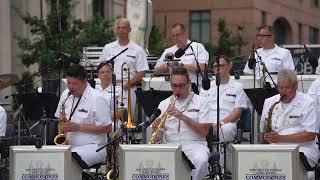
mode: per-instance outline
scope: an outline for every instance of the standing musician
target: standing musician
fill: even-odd
[[[234,80],[230,80],[230,75],[229,73],[232,68],[232,64],[228,57],[222,55],[218,57],[218,61],[215,61],[213,65],[213,70],[216,76],[220,75],[219,98],[220,126],[219,135],[221,142],[231,141],[235,141],[236,131],[236,123],[240,118],[242,112],[247,106],[247,99],[241,83]],[[217,98],[217,87],[214,83],[208,91],[201,88],[200,95],[206,98],[209,102],[209,106],[211,115],[210,116],[213,121],[213,134],[216,134],[217,128]],[[231,156],[227,162],[229,170],[231,167]],[[224,158],[220,158],[222,163]],[[227,155],[232,153],[228,151]],[[218,65],[219,67],[219,73],[218,70]]]
[[[262,138],[269,143],[280,143],[295,144],[299,145],[300,157],[305,168],[308,170],[315,166],[320,156],[316,141],[320,126],[319,124],[316,104],[310,96],[297,91],[297,87],[298,83],[296,73],[292,70],[284,69],[279,71],[278,76],[277,88],[279,92],[279,94],[265,100],[262,113],[260,125],[260,131],[264,134]],[[266,122],[270,121],[270,127],[266,127]],[[270,133],[266,130],[271,128]]]
[[[66,122],[61,124],[62,131],[67,134],[67,144],[71,145],[72,151],[77,153],[85,163],[89,166],[96,164],[105,160],[107,155],[106,150],[97,151],[99,144],[103,144],[107,143],[107,133],[111,132],[112,129],[110,112],[108,107],[109,105],[103,97],[87,83],[87,73],[83,67],[79,65],[72,65],[67,72],[67,89],[62,93],[55,116],[60,119],[60,112],[63,100],[65,102]],[[68,97],[69,92],[72,94]]]
[[[6,132],[7,116],[5,109],[1,106],[0,107],[0,136],[5,136]]]
[[[163,113],[158,117],[163,117],[164,112],[168,115],[165,121],[164,136],[163,138],[165,143],[182,144],[182,149],[194,165],[195,169],[191,171],[193,179],[198,180],[202,179],[208,172],[208,164],[209,150],[207,146],[206,137],[212,122],[211,118],[209,118],[209,111],[207,101],[198,95],[194,94],[191,90],[191,83],[187,69],[182,67],[177,67],[173,69],[170,79],[170,83],[173,92],[172,96],[164,100],[159,104],[159,108]],[[152,125],[153,129],[157,127],[162,119],[158,118]]]
[[[135,113],[136,95],[135,96],[136,85],[141,81],[144,76],[145,72],[143,71],[149,70],[148,62],[147,61],[146,54],[142,47],[139,46],[129,39],[129,34],[131,30],[130,24],[129,20],[122,18],[116,22],[115,31],[116,36],[119,38],[115,41],[105,45],[101,55],[99,59],[101,61],[107,61],[116,55],[123,51],[118,57],[114,59],[114,71],[117,80],[121,80],[122,64],[126,62],[130,65],[130,71],[131,103],[131,111]],[[125,83],[123,89],[127,91],[129,86],[127,83]],[[128,73],[124,73],[124,78],[127,78]],[[124,51],[127,47],[128,49]]]
[[[286,49],[280,47],[274,43],[275,36],[273,27],[264,25],[258,28],[257,41],[258,45],[260,48],[256,50],[255,56],[256,62],[260,61],[258,54],[261,58],[261,60],[265,65],[267,69],[270,73],[272,77],[272,79],[276,81],[276,75],[280,69],[290,69],[294,70],[294,63],[290,51]],[[263,76],[263,67],[261,63],[257,63],[255,67],[255,72],[256,78],[262,78]],[[251,69],[249,68],[250,66],[248,61],[243,71],[248,74],[254,74],[253,68]],[[272,84],[270,77],[267,77],[266,81]]]
[[[154,71],[155,74],[158,74],[168,72],[168,66],[174,67],[177,66],[182,66],[187,69],[190,76],[193,91],[198,94],[199,93],[198,86],[202,84],[202,79],[199,73],[197,65],[198,60],[200,68],[203,72],[206,63],[208,63],[209,55],[202,44],[197,42],[191,42],[188,38],[188,34],[184,25],[179,23],[175,23],[171,29],[171,35],[175,45],[169,48],[165,49],[165,50],[160,58],[157,62]],[[179,48],[183,49],[186,48],[185,53],[179,58],[182,60],[178,63],[166,63],[165,61],[167,54],[174,54]],[[191,47],[186,47],[189,43]]]

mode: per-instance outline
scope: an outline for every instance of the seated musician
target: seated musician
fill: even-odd
[[[162,113],[152,125],[154,129],[159,125],[160,121],[165,120],[164,134],[163,139],[164,143],[182,144],[182,149],[194,165],[196,167],[192,172],[192,179],[198,180],[202,179],[208,172],[208,164],[209,150],[207,146],[206,137],[212,122],[208,115],[209,114],[207,102],[205,99],[195,94],[191,90],[191,83],[188,72],[185,68],[181,67],[174,68],[170,78],[170,82],[173,94],[172,96],[164,100],[158,105]],[[156,143],[158,140],[152,141],[151,137],[151,143]],[[158,138],[162,141],[162,136]]]
[[[109,110],[107,101],[95,90],[87,83],[87,74],[84,68],[79,65],[72,65],[67,72],[67,89],[62,93],[55,116],[61,120],[61,116],[60,112],[62,107],[63,102],[65,106],[66,118],[64,123],[61,123],[61,131],[65,133],[67,137],[67,144],[71,145],[72,151],[77,153],[85,163],[89,166],[96,164],[105,160],[108,152],[104,149],[98,152],[95,150],[99,148],[99,145],[107,143],[107,133],[111,132],[112,129],[110,112]]]
[[[220,116],[219,120],[220,124],[219,129],[219,137],[221,142],[231,141],[235,140],[237,126],[236,123],[240,118],[243,109],[247,108],[247,100],[246,95],[243,89],[242,84],[234,80],[230,80],[230,71],[232,68],[232,64],[227,56],[218,56],[219,60],[214,62],[213,66],[213,70],[216,76],[218,75],[220,76],[219,97],[219,108]],[[210,89],[208,90],[201,89],[200,95],[208,99],[209,103],[210,111],[211,115],[210,116],[213,120],[213,134],[215,135],[217,132],[217,87],[215,83],[212,83]],[[231,155],[231,149],[227,147],[227,167],[230,171],[231,167],[231,160],[232,158],[228,156]],[[220,160],[221,164],[219,165],[223,166],[223,156],[222,154]],[[218,63],[219,61],[219,73],[218,70]]]
[[[279,71],[278,76],[277,88],[279,92],[279,94],[265,100],[262,113],[260,125],[260,132],[264,132],[262,138],[269,143],[278,143],[295,144],[299,145],[300,157],[305,168],[308,170],[315,166],[320,156],[317,144],[316,145],[317,134],[319,131],[319,124],[316,105],[314,101],[310,96],[297,91],[297,87],[298,83],[296,73],[292,70],[284,69]],[[266,122],[270,123],[269,127]]]
[[[1,106],[0,107],[0,136],[5,136],[6,132],[7,117],[5,109]]]

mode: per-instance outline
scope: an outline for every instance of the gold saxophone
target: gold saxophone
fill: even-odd
[[[170,115],[168,113],[169,108],[174,107],[175,105],[176,99],[177,101],[177,96],[173,95],[170,100],[170,101],[169,105],[167,109],[164,113],[159,119],[160,119],[160,121],[159,125],[155,128],[153,133],[152,134],[151,138],[149,142],[149,144],[160,144],[162,143],[163,135],[163,129],[166,121],[169,117]]]
[[[277,104],[281,102],[281,97],[280,100],[274,103],[270,108],[268,112],[268,117],[265,122],[263,131],[262,136],[262,143],[264,144],[268,144],[268,143],[264,138],[264,134],[266,133],[270,133],[272,130],[272,116],[273,110]]]
[[[54,139],[54,143],[57,145],[65,145],[67,143],[67,139],[66,136],[63,131],[61,126],[63,122],[64,123],[67,120],[65,110],[65,104],[67,100],[71,94],[71,92],[69,92],[67,96],[61,105],[60,114],[60,116],[58,124],[58,134]]]

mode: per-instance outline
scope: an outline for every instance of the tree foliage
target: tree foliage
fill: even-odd
[[[114,39],[113,30],[109,22],[98,16],[90,19],[84,22],[79,19],[75,19],[71,14],[72,9],[76,6],[76,3],[71,0],[55,1],[57,0],[47,0],[50,9],[44,20],[36,16],[32,16],[27,12],[22,13],[22,12],[15,8],[15,11],[23,21],[26,24],[30,27],[31,38],[27,37],[16,36],[18,46],[22,50],[22,54],[18,55],[21,57],[23,64],[27,67],[35,63],[40,63],[40,68],[46,66],[55,64],[55,61],[61,56],[60,51],[80,56],[83,47],[90,46],[102,46]],[[58,1],[61,4],[57,4]]]
[[[153,25],[152,28],[149,39],[149,52],[154,55],[160,55],[161,53],[167,45],[166,39],[164,37],[157,27],[158,26]]]

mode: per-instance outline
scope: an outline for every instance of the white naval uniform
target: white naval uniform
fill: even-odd
[[[209,150],[207,146],[206,138],[202,138],[187,125],[182,121],[180,121],[180,132],[178,132],[179,120],[173,116],[168,118],[165,124],[165,129],[164,138],[166,143],[175,144],[181,144],[183,150],[187,156],[195,166],[195,168],[192,172],[192,176],[194,180],[199,180],[208,174],[208,166]],[[198,95],[194,94],[193,98],[189,106],[185,109],[185,105],[187,102],[186,98],[184,101],[177,100],[174,107],[181,111],[185,110],[183,114],[194,120],[200,123],[213,123],[208,116],[209,115],[207,101],[203,98]],[[158,108],[161,110],[162,114],[165,112],[170,102],[171,96],[161,102]]]
[[[0,136],[5,136],[6,130],[7,119],[7,115],[5,110],[1,105],[0,107]]]
[[[298,91],[293,100],[289,103],[284,110],[282,103],[277,104],[273,110],[272,117],[272,130],[276,132],[281,135],[286,135],[305,131],[309,132],[318,133],[320,125],[318,120],[317,109],[316,105],[312,98],[308,95],[304,94]],[[299,151],[304,153],[309,163],[312,167],[316,164],[320,156],[317,144],[316,143],[316,138],[312,141],[305,142],[303,143],[299,143]],[[281,98],[279,94],[265,100],[262,113],[260,124],[260,132],[263,132],[265,121],[268,116],[268,113],[271,106]],[[280,144],[289,144],[287,143],[277,143]]]
[[[109,105],[111,113],[112,113],[113,109],[113,87],[111,83],[107,88],[103,89],[102,89],[101,85],[96,85],[95,89],[99,92],[102,93],[103,97],[105,97]],[[115,88],[115,94],[117,98],[116,101],[116,105],[117,103],[119,107],[120,106],[121,98],[121,93],[122,89],[121,86],[116,85]],[[126,99],[124,99],[123,102],[125,106],[123,107],[127,107],[127,103]],[[125,93],[124,91],[124,95],[125,97]]]
[[[71,119],[72,122],[86,124],[94,124],[98,126],[106,126],[111,124],[111,118],[109,109],[107,101],[103,98],[101,94],[95,90],[88,84],[75,111]],[[98,152],[95,151],[101,146],[108,142],[107,134],[97,134],[81,132],[77,132],[71,132],[67,133],[67,140],[71,147],[72,152],[77,152],[80,156],[87,164],[89,166],[96,164],[105,160],[108,152],[104,149]],[[75,106],[79,99],[79,98],[70,95],[65,104],[66,117],[69,118],[71,111]],[[69,91],[70,90],[66,89],[61,96],[55,115],[58,119],[60,116],[60,110],[62,101],[64,101]]]
[[[197,42],[192,42],[190,46],[192,46],[193,50],[189,47],[185,52],[185,54],[178,59],[181,59],[181,63],[186,64],[196,64],[196,62],[195,57],[196,57],[199,63],[207,63],[208,65],[209,55],[208,53],[202,44]],[[173,53],[173,54],[179,49],[176,45],[166,49],[165,50],[162,55],[157,61],[155,68],[160,66],[163,64],[168,63],[164,61],[165,57],[168,53]],[[191,81],[191,82],[196,84],[197,82],[197,76],[195,72],[188,71]],[[200,74],[198,76],[198,80],[200,86],[202,83],[202,78]],[[192,41],[188,40],[187,39],[187,43],[189,43]]]
[[[314,81],[313,81],[309,88],[307,92],[308,95],[310,95],[317,105],[320,112],[320,78],[318,78]]]
[[[120,55],[114,60],[114,71],[117,80],[121,80],[121,69],[123,63],[125,62],[129,63],[130,67],[130,79],[132,79],[138,71],[139,72],[149,70],[149,68],[147,60],[145,51],[139,46],[132,41],[129,42],[128,45],[124,46],[120,46],[118,42],[118,40],[115,41],[105,45],[101,55],[99,59],[99,61],[107,61],[119,53],[126,48],[128,48],[128,50],[124,52]],[[137,88],[133,86],[130,91],[131,95],[131,109],[133,113],[135,109],[136,100],[136,96],[135,92]],[[123,74],[125,81],[127,80],[127,74],[126,70]],[[128,94],[127,91],[126,94]]]
[[[219,94],[220,116],[220,122],[226,117],[236,108],[247,108],[247,98],[243,88],[242,84],[234,80],[230,79],[227,84],[221,84],[219,87]],[[213,123],[216,124],[217,110],[217,88],[215,83],[211,83],[213,84],[208,91],[201,88],[200,96],[205,97],[209,102],[210,112],[210,116],[213,120]],[[236,133],[236,124],[239,119],[234,122],[225,124],[221,126],[219,137],[221,138],[221,141],[233,141],[235,137]]]
[[[257,49],[257,54],[261,57],[261,61],[264,62],[268,71],[271,73],[272,78],[276,84],[277,82],[277,76],[275,73],[279,72],[279,70],[284,69],[290,69],[294,70],[295,66],[290,51],[284,48],[282,48],[274,44],[276,46],[272,49],[265,49],[261,48]],[[259,79],[263,77],[263,67],[261,63],[258,63],[260,60],[255,52],[255,58],[257,62],[255,69],[255,74],[257,79]],[[254,74],[253,69],[249,69],[248,65],[248,61],[243,71],[249,74]],[[274,86],[269,76],[265,80],[270,83],[272,87]],[[267,74],[264,75],[267,76]]]

